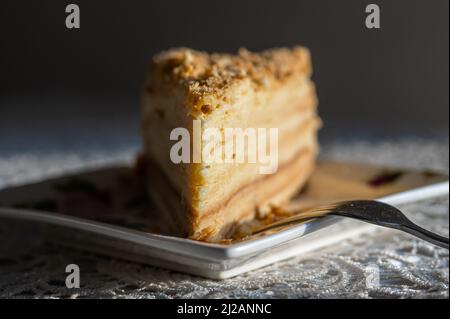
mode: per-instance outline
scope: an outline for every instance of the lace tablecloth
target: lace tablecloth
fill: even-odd
[[[63,247],[39,237],[34,233],[32,225],[18,225],[0,221],[0,298],[75,298],[79,297],[120,298],[347,298],[351,297],[364,298],[449,298],[449,259],[448,250],[438,248],[402,233],[381,229],[375,233],[339,243],[331,247],[294,258],[227,280],[215,281],[134,263],[113,259]],[[336,142],[323,146],[323,156],[339,159],[420,168],[430,168],[448,172],[449,166],[448,139],[439,140],[406,138],[395,141],[366,142],[356,140],[344,143]],[[103,150],[99,148],[89,150],[19,154],[12,152],[0,156],[0,187],[32,181],[87,167],[91,168],[111,163],[129,161],[137,148],[120,147],[116,149]],[[446,196],[401,207],[418,223],[434,231],[449,236],[449,197]],[[78,264],[81,271],[81,287],[77,289],[67,289],[65,283],[66,276],[65,267],[69,264]],[[369,284],[368,278],[377,269],[377,284]]]

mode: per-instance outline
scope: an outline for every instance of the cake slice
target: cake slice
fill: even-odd
[[[292,49],[282,48],[255,53],[242,49],[236,54],[209,54],[185,48],[173,49],[156,55],[153,59],[142,99],[142,132],[144,143],[142,162],[145,168],[148,192],[158,206],[177,235],[212,242],[217,242],[228,237],[239,223],[270,211],[271,207],[283,205],[304,185],[314,168],[317,151],[317,133],[320,123],[317,113],[317,100],[314,86],[310,79],[311,73],[311,64],[309,51],[301,46]],[[238,147],[235,139],[208,139],[203,134],[211,128],[225,135],[229,128],[259,134],[257,139],[251,140],[252,134],[244,135],[246,143]],[[190,153],[182,157],[190,161],[174,160],[173,155],[179,155],[173,146],[180,141],[175,138],[178,127],[189,133],[190,143]],[[255,150],[255,140],[257,156],[262,150],[273,155],[270,162],[254,161],[250,149]],[[221,160],[217,157],[205,157],[218,149],[223,150]],[[275,145],[276,154],[270,153],[268,149]],[[241,150],[246,152],[242,158]],[[276,136],[270,134],[276,131]]]

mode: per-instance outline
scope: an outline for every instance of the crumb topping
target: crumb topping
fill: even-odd
[[[154,56],[151,67],[151,76],[145,89],[149,93],[181,86],[186,89],[187,99],[190,105],[195,109],[201,112],[211,113],[215,106],[208,102],[208,97],[218,99],[226,102],[230,97],[231,89],[244,81],[248,81],[256,90],[267,89],[281,83],[294,75],[311,76],[311,67],[309,51],[302,47],[295,47],[291,49],[285,48],[279,48],[267,50],[260,53],[254,53],[244,49],[240,49],[237,54],[222,54],[216,53],[210,54],[186,48],[177,48],[162,52]]]

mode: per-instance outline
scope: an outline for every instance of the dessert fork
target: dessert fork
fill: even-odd
[[[373,200],[353,200],[326,205],[302,212],[267,225],[261,226],[254,231],[252,235],[258,234],[281,227],[289,226],[301,223],[311,219],[321,217],[327,215],[332,215],[346,217],[355,219],[380,226],[391,228],[403,231],[438,246],[449,249],[449,238],[444,237],[429,231],[417,225],[411,221],[398,209],[385,203]]]

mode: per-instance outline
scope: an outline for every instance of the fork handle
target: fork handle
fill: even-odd
[[[424,240],[436,245],[444,248],[449,249],[449,238],[444,237],[427,230],[417,225],[412,222],[409,223],[404,225],[399,226],[399,229]]]
[[[374,224],[376,225],[399,230],[408,233],[433,244],[443,248],[449,249],[449,238],[444,237],[427,230],[419,226],[410,220],[399,211],[403,216],[401,222],[394,223],[385,221],[386,220],[375,219],[361,218],[361,216],[357,215],[353,211],[347,212],[338,211],[330,214],[339,216],[352,218]]]

